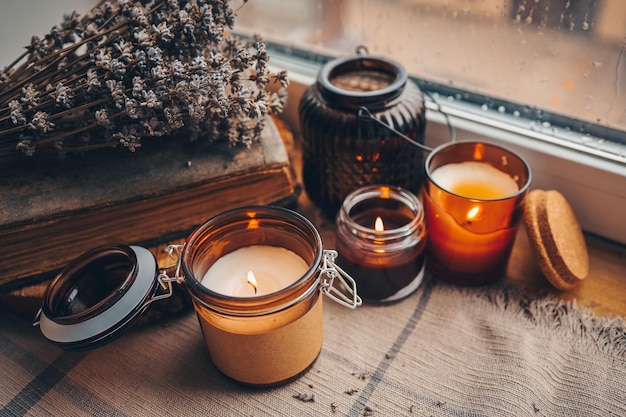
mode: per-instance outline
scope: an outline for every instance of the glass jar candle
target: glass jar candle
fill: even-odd
[[[523,206],[532,178],[530,167],[521,156],[501,146],[482,142],[469,141],[443,144],[429,154],[425,162],[426,180],[424,191],[424,204],[429,230],[427,267],[434,276],[446,281],[462,285],[480,285],[490,283],[504,276],[511,253],[520,220],[523,214]]]
[[[311,85],[304,93],[299,104],[299,116],[303,139],[302,153],[303,165],[303,184],[310,198],[329,218],[334,219],[343,201],[349,193],[363,186],[377,184],[392,184],[417,193],[422,185],[423,175],[423,155],[420,149],[392,132],[375,120],[382,122],[416,142],[423,143],[426,124],[424,98],[418,87],[410,80],[404,67],[394,60],[382,56],[364,55],[354,55],[330,61],[321,68],[315,84]],[[362,108],[367,108],[367,115],[377,120],[363,116]]]
[[[309,368],[320,352],[323,339],[322,299],[319,289],[320,280],[318,267],[322,259],[322,243],[318,231],[304,218],[289,211],[259,208],[226,212],[210,220],[191,234],[181,256],[182,273],[185,277],[212,361],[224,374],[240,382],[255,385],[270,385],[284,382],[296,377]],[[222,275],[217,280],[237,280],[243,285],[220,292],[212,288],[212,274]],[[250,269],[256,276],[254,285],[237,271],[237,263],[245,273]],[[221,271],[219,262],[226,259],[231,264]],[[287,270],[283,265],[285,258],[291,266]],[[264,286],[272,286],[271,290],[265,291]],[[277,258],[283,256],[282,264]]]
[[[355,291],[354,281],[335,268],[336,251],[323,251],[321,237],[311,222],[296,212],[278,207],[252,206],[230,210],[214,217],[193,231],[184,244],[169,247],[181,251],[177,262],[160,271],[153,255],[144,247],[121,245],[108,245],[89,251],[71,263],[54,278],[44,296],[42,308],[36,319],[44,336],[51,342],[67,350],[82,350],[91,349],[112,341],[140,319],[151,303],[172,295],[173,283],[183,284],[191,296],[210,357],[217,368],[230,378],[247,385],[270,386],[287,382],[301,375],[313,364],[321,349],[323,341],[322,293],[341,304],[353,308],[362,303]],[[175,276],[169,277],[166,271],[175,268]],[[335,279],[342,281],[338,286],[332,286]]]
[[[336,245],[338,254],[337,264],[355,279],[360,296],[363,300],[372,303],[387,303],[399,301],[416,291],[423,279],[426,238],[427,232],[422,205],[415,195],[403,188],[387,185],[373,185],[361,188],[348,195],[343,203],[337,219]]]

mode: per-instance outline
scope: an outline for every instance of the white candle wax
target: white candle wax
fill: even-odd
[[[292,251],[285,248],[266,245],[254,245],[238,249],[223,256],[212,265],[201,280],[202,284],[213,291],[224,295],[240,297],[251,297],[274,293],[287,287],[303,276],[310,267],[304,259]],[[256,280],[256,289],[248,280],[248,274],[251,270]]]
[[[434,182],[442,188],[453,193],[470,198],[479,198],[490,199],[507,197],[519,191],[519,186],[512,177],[487,163],[475,161],[467,161],[465,162],[447,164],[436,169],[432,172],[431,177]]]

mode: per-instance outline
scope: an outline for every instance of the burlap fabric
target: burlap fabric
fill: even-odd
[[[319,358],[304,376],[284,386],[264,391],[243,387],[221,375],[210,362],[195,314],[188,314],[156,324],[140,326],[108,346],[86,353],[66,353],[48,344],[28,322],[0,312],[0,416],[83,416],[456,416],[626,416],[626,326],[623,318],[597,318],[576,306],[498,286],[478,289],[458,289],[427,278],[417,293],[402,302],[388,306],[364,306],[352,311],[326,299],[324,307],[325,342]]]

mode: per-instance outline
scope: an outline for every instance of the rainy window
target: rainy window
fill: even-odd
[[[625,142],[626,120],[626,2],[622,0],[314,0],[300,1],[265,0],[245,2],[237,12],[237,31],[263,34],[265,41],[286,45],[290,50],[334,56],[354,53],[358,45],[365,45],[371,53],[393,57],[404,65],[412,76],[423,81],[456,92],[456,97],[485,101],[482,105],[517,114],[532,110],[534,116],[549,114],[584,127],[592,125],[613,131],[613,137]]]
[[[592,129],[599,137],[613,139],[626,145],[626,0],[264,0],[230,0],[236,11],[236,31],[245,35],[260,33],[270,45],[280,45],[286,51],[299,55],[334,57],[353,53],[358,45],[365,45],[372,54],[386,55],[399,61],[420,84],[432,92],[439,92],[447,99],[470,101],[482,108],[530,119],[539,118],[539,122],[566,125],[579,131]],[[5,66],[21,53],[33,34],[43,34],[70,10],[86,13],[98,0],[22,0],[18,2],[4,2],[0,14],[0,34],[3,44],[0,54],[0,65]]]

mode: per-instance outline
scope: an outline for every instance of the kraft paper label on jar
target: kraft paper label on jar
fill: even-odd
[[[211,358],[216,367],[228,376],[240,382],[253,385],[266,385],[278,383],[296,376],[307,369],[317,357],[321,349],[323,337],[322,297],[319,297],[314,306],[305,314],[293,322],[279,328],[260,333],[251,334],[235,333],[219,328],[212,324],[205,315],[210,313],[205,311],[200,314],[200,322]]]

